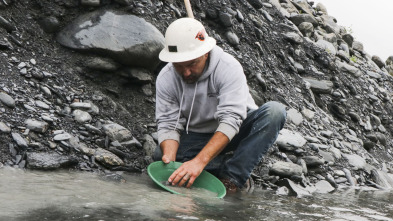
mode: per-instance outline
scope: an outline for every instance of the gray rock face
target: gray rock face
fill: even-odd
[[[279,147],[284,149],[290,151],[294,150],[295,148],[299,148],[305,145],[306,143],[306,141],[299,133],[287,130],[288,129],[282,129],[280,132],[278,137],[277,138],[276,143]]]
[[[13,133],[11,134],[13,139],[17,144],[20,147],[24,148],[24,149],[28,147],[28,143],[27,142],[20,134],[16,133]]]
[[[303,168],[300,166],[296,164],[288,162],[286,162],[278,161],[274,163],[270,169],[270,173],[278,175],[281,177],[282,177],[301,176],[303,172]]]
[[[27,128],[31,130],[39,133],[45,133],[47,130],[49,126],[49,124],[45,122],[35,120],[31,119],[27,119],[25,122]]]
[[[7,94],[3,92],[0,92],[0,102],[7,106],[11,108],[14,108],[15,106],[15,101],[12,97]]]
[[[360,77],[362,74],[362,72],[357,68],[353,66],[346,63],[345,63],[338,61],[337,60],[336,64],[338,68],[339,71],[340,69],[340,71],[352,74],[355,77]]]
[[[10,133],[11,132],[11,128],[9,127],[4,123],[0,121],[0,132],[3,133]]]
[[[59,32],[57,36],[57,40],[60,44],[73,49],[104,54],[110,57],[119,63],[130,66],[140,66],[148,68],[155,68],[158,63],[158,54],[164,46],[164,36],[152,25],[144,20],[133,15],[124,14],[114,11],[96,11],[80,17]]]
[[[26,167],[30,169],[51,170],[69,167],[75,165],[78,161],[74,158],[69,156],[65,156],[55,153],[44,153],[32,152],[28,152],[26,155],[27,163]]]
[[[117,141],[122,142],[131,140],[133,137],[130,131],[122,126],[118,124],[113,123],[111,124],[107,124],[103,125],[104,132],[114,141],[116,140]]]
[[[306,81],[310,83],[311,90],[316,93],[323,94],[330,94],[333,88],[333,84],[331,81],[323,80],[320,81],[315,79],[309,78],[302,78]]]
[[[318,26],[318,22],[314,17],[314,16],[307,14],[297,14],[299,15],[294,15],[290,17],[290,19],[294,24],[298,26],[302,23],[304,22],[308,22],[312,24],[313,24],[314,27]]]

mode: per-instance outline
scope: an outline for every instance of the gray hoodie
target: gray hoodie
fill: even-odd
[[[225,134],[230,140],[239,132],[239,128],[247,115],[247,111],[258,108],[251,96],[241,64],[232,56],[225,52],[219,47],[215,45],[209,56],[209,62],[202,75],[195,84],[188,84],[184,82],[171,63],[169,63],[162,69],[157,78],[156,85],[156,116],[158,127],[158,137],[159,143],[168,139],[180,141],[180,131],[185,130],[200,133],[212,133],[219,131]]]

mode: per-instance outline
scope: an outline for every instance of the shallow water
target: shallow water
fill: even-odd
[[[229,195],[222,199],[217,199],[204,194],[197,196],[184,196],[172,194],[161,189],[146,175],[122,174],[127,181],[124,183],[105,180],[94,174],[77,172],[49,172],[27,171],[3,167],[0,171],[0,220],[27,220],[31,221],[40,220],[144,220],[255,220],[351,220],[355,221],[372,220],[382,220],[393,221],[393,192],[352,189],[340,190],[330,194],[317,194],[311,197],[299,198],[275,195],[273,191],[257,190],[250,194]]]

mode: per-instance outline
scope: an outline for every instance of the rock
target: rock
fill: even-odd
[[[318,2],[315,8],[315,9],[323,14],[327,15],[328,13],[326,8],[323,4],[319,2],[319,4]]]
[[[36,102],[35,100],[35,105],[40,108],[42,109],[49,110],[50,108],[50,106],[44,102],[42,101],[37,100]]]
[[[11,128],[9,127],[4,123],[0,121],[0,132],[3,133],[10,133],[11,132]]]
[[[40,133],[45,133],[49,127],[49,124],[45,122],[39,121],[32,119],[27,119],[25,122],[27,128],[31,130],[32,131]]]
[[[295,109],[292,108],[287,111],[287,120],[288,122],[292,122],[294,124],[298,126],[299,125],[302,123],[303,119],[302,115]]]
[[[282,179],[275,183],[279,186],[283,187],[283,186],[287,187],[289,191],[289,195],[298,197],[300,198],[306,196],[310,196],[312,192],[301,186],[296,184],[292,181],[288,179]]]
[[[312,120],[314,118],[315,114],[316,113],[306,108],[304,108],[301,112],[304,117],[309,120]]]
[[[378,56],[374,55],[373,57],[372,55],[372,60],[379,68],[383,68],[385,66],[385,62],[383,62],[381,58]]]
[[[344,167],[343,171],[345,174],[347,181],[351,184],[349,185],[354,186],[356,183],[355,179],[352,177],[351,171],[345,168]]]
[[[164,46],[164,36],[152,25],[144,20],[136,16],[115,11],[96,11],[80,17],[59,32],[56,39],[61,44],[72,49],[90,52],[97,52],[105,55],[124,65],[140,67],[144,67],[149,69],[153,69],[159,64],[158,54]],[[113,26],[114,22],[118,25]]]
[[[308,14],[296,14],[298,15],[294,15],[289,18],[296,26],[299,26],[301,23],[306,22],[313,24],[314,27],[317,27],[318,25],[318,21],[312,15]]]
[[[148,84],[153,82],[153,79],[149,71],[145,69],[139,68],[128,68],[121,72],[122,77],[123,76],[126,77],[130,80],[130,82],[141,85]]]
[[[11,133],[13,139],[17,144],[20,147],[24,149],[26,149],[28,147],[28,143],[27,142],[20,134],[16,133]]]
[[[333,33],[337,35],[339,35],[341,32],[341,28],[337,23],[336,19],[334,17],[327,15],[323,15],[319,17],[322,19],[324,25],[324,29],[329,33]]]
[[[113,60],[113,59],[101,57],[95,57],[88,59],[85,63],[85,65],[89,68],[93,70],[97,70],[107,72],[113,72],[117,70],[121,67],[121,65]]]
[[[49,16],[42,19],[38,22],[43,30],[47,33],[53,33],[58,31],[60,27],[60,23],[58,19],[56,17],[52,16]]]
[[[369,71],[365,72],[368,73],[366,74],[372,78],[379,79],[383,77],[379,74],[373,71]]]
[[[333,82],[325,80],[318,80],[311,78],[303,78],[303,80],[309,83],[310,83],[310,87],[313,92],[319,94],[330,94],[333,88]]]
[[[91,115],[87,112],[80,110],[74,110],[72,114],[73,114],[75,120],[80,123],[86,123],[91,121],[92,119]]]
[[[282,177],[300,176],[303,174],[303,170],[302,167],[296,164],[289,162],[276,161],[272,166],[269,171],[270,174],[274,174],[279,176]]]
[[[322,49],[329,53],[333,55],[336,55],[337,53],[337,51],[334,45],[331,43],[325,40],[321,39],[317,41],[316,44],[318,46]]]
[[[122,142],[131,140],[133,137],[130,131],[122,126],[118,124],[114,123],[109,123],[111,124],[107,124],[103,125],[103,129],[106,135],[108,135],[111,140],[116,141]]]
[[[91,106],[91,104],[86,102],[87,103],[81,102],[75,102],[71,104],[70,103],[70,107],[74,109],[87,110],[91,109],[92,104]]]
[[[7,106],[11,108],[15,108],[15,100],[9,95],[3,92],[0,92],[0,99],[1,103],[2,103]]]
[[[154,153],[156,148],[157,148],[157,145],[154,140],[150,135],[146,134],[144,135],[145,141],[143,145],[143,149],[144,149],[147,156],[151,156],[152,157]]]
[[[389,56],[385,63],[386,63],[386,70],[387,70],[389,74],[393,76],[393,56]]]
[[[47,170],[51,170],[63,168],[68,168],[77,164],[79,162],[73,157],[69,156],[61,155],[57,153],[49,153],[27,152],[26,154],[27,168],[32,169]]]
[[[343,34],[342,37],[344,41],[348,44],[348,46],[352,48],[353,43],[354,41],[354,37],[350,34]]]
[[[240,43],[240,41],[237,35],[234,33],[230,31],[227,31],[225,35],[228,41],[231,45],[236,46]]]
[[[124,165],[124,163],[119,157],[112,153],[106,150],[101,148],[97,148],[96,152],[94,154],[95,159],[99,162],[106,166],[112,167],[115,166],[120,166]]]
[[[287,129],[282,129],[279,133],[279,134],[275,143],[281,148],[288,151],[292,151],[297,148],[299,148],[305,145],[306,144],[306,140],[297,132],[291,131]]]
[[[379,170],[374,169],[372,170],[371,171],[371,177],[374,182],[382,187],[386,188],[387,189],[392,189],[393,187],[393,174],[389,173]]]
[[[260,0],[247,0],[255,9],[259,9],[263,7],[262,1]]]
[[[297,44],[301,44],[303,42],[303,38],[298,34],[294,32],[290,32],[283,34],[285,39],[292,43]]]
[[[53,141],[62,141],[70,139],[72,136],[70,134],[66,133],[61,133],[63,134],[59,134],[55,135],[53,139],[55,140]]]
[[[219,20],[220,20],[224,27],[231,27],[233,25],[232,20],[232,15],[230,14],[225,10],[223,11],[219,11],[218,17],[219,15]]]
[[[312,35],[314,31],[314,27],[312,23],[308,22],[303,22],[299,25],[299,29],[301,32],[305,37],[309,37],[309,39]]]
[[[358,41],[354,41],[352,45],[352,48],[357,51],[363,53],[364,49],[364,47],[362,43]]]
[[[303,159],[306,163],[308,167],[316,167],[324,164],[325,162],[325,160],[320,158],[316,156],[304,156]]]
[[[11,32],[15,30],[15,28],[8,20],[1,16],[0,17],[0,27],[4,28],[7,32]]]
[[[100,0],[80,0],[81,5],[92,6],[99,6],[100,4]]]
[[[358,169],[365,169],[367,164],[365,160],[365,159],[360,156],[356,154],[342,154],[344,158],[348,160],[349,165]]]
[[[324,194],[327,193],[334,191],[336,189],[327,181],[325,180],[321,180],[319,181],[315,184],[316,190],[315,192]]]

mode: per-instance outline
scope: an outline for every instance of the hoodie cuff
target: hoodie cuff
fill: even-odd
[[[162,142],[166,140],[174,140],[178,142],[179,144],[180,142],[180,135],[177,131],[171,130],[173,131],[167,131],[160,133],[158,133],[158,141],[160,145],[161,143]]]
[[[218,131],[223,133],[227,136],[229,140],[233,140],[231,139],[237,134],[237,130],[233,127],[228,124],[224,123],[220,123],[216,131],[216,132]]]

